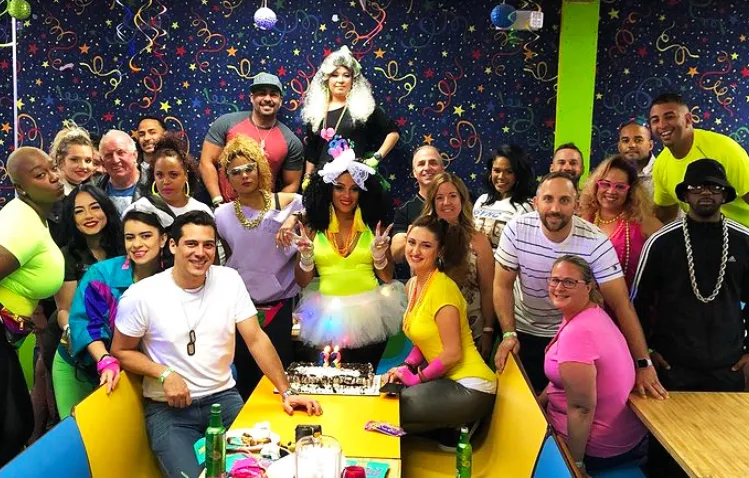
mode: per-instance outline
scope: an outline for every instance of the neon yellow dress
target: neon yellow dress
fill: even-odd
[[[344,258],[339,254],[323,232],[318,232],[313,239],[316,267],[320,277],[312,282],[304,291],[296,313],[301,323],[300,338],[305,344],[317,347],[328,345],[339,345],[343,348],[356,348],[383,341],[399,332],[406,305],[405,287],[396,279],[387,284],[379,285],[374,271],[370,246],[374,239],[374,233],[364,225],[359,238],[350,254]]]

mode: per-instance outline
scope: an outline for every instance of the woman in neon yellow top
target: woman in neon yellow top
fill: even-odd
[[[447,222],[434,216],[422,216],[413,223],[407,235],[405,256],[415,276],[406,284],[409,300],[403,323],[403,330],[414,346],[403,365],[391,369],[386,375],[386,381],[400,383],[406,386],[400,396],[401,425],[408,432],[421,432],[445,428],[452,429],[475,422],[491,413],[496,391],[496,377],[484,362],[474,343],[468,322],[466,301],[457,285],[438,267],[438,263],[449,262],[454,254],[464,254],[459,248],[451,247],[451,241],[456,235],[449,232],[450,227]],[[455,434],[453,441],[458,442]]]
[[[64,196],[64,187],[57,168],[47,154],[36,148],[22,147],[15,150],[7,160],[7,171],[18,195],[0,211],[0,319],[0,406],[0,468],[22,450],[33,429],[34,421],[31,402],[18,358],[14,348],[33,328],[32,317],[40,299],[52,297],[62,285],[64,273],[64,257],[50,235],[46,220],[54,203]]]
[[[306,227],[297,241],[300,258],[295,270],[295,276],[299,285],[306,288],[296,313],[300,321],[300,339],[318,352],[327,345],[341,347],[343,362],[372,363],[375,370],[385,348],[388,337],[398,332],[405,307],[405,296],[402,283],[393,280],[394,267],[389,249],[389,228],[381,230],[381,223],[386,206],[383,190],[372,168],[356,160],[354,152],[344,140],[334,139],[329,150],[335,158],[314,175],[303,197]],[[313,282],[315,268],[319,276],[319,282]],[[378,279],[386,283],[378,286]]]

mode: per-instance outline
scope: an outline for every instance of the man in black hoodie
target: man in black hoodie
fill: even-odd
[[[713,159],[699,159],[688,166],[683,182],[676,187],[677,199],[690,205],[687,216],[667,225],[649,238],[644,247],[630,295],[652,351],[651,356],[663,386],[669,390],[698,391],[743,391],[749,375],[749,341],[746,336],[747,326],[740,302],[749,302],[749,229],[723,216],[720,211],[721,206],[736,199],[736,192],[726,178],[725,168]]]

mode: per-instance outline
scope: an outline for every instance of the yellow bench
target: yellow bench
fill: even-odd
[[[146,429],[140,377],[122,372],[117,388],[108,396],[104,387],[100,387],[74,408],[73,415],[79,427],[89,461],[92,478],[161,478],[161,473],[149,445]]]
[[[549,426],[533,392],[515,358],[510,355],[503,374],[497,374],[498,384],[498,391],[489,427],[482,441],[477,439],[473,454],[473,478],[486,478],[495,477],[499,475],[511,477],[531,477],[544,440],[547,435]],[[456,455],[440,451],[432,441],[414,437],[405,437],[402,442],[403,478],[424,478],[455,477]]]

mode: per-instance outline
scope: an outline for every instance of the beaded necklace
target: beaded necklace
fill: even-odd
[[[597,212],[595,216],[595,223],[597,226],[602,224],[607,225],[612,224],[617,221],[620,221],[618,228],[625,227],[625,252],[622,267],[624,277],[626,278],[629,270],[631,253],[631,244],[630,221],[623,218],[623,212],[618,215],[612,220],[603,220]]]
[[[435,268],[430,274],[422,287],[419,291],[418,296],[416,295],[417,281],[415,280],[410,296],[404,319],[403,328],[406,332],[410,327],[410,323],[413,310],[415,310],[420,305],[425,294],[435,276],[435,273],[439,271]]]
[[[326,232],[326,236],[331,243],[334,247],[338,254],[344,257],[349,253],[354,244],[356,237],[356,231],[353,225],[349,234],[343,243],[343,247],[340,247],[336,239],[334,234],[328,231]]]

